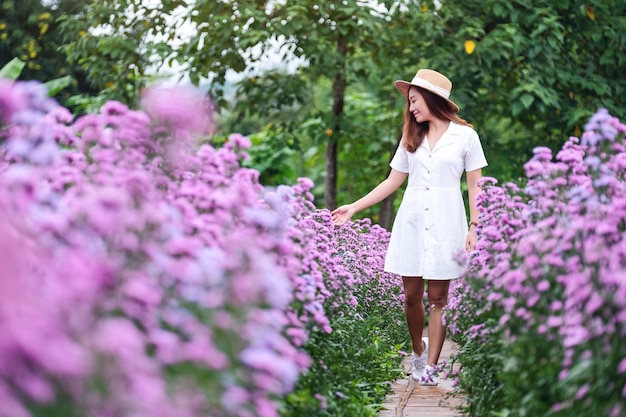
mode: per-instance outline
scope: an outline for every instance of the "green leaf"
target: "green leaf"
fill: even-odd
[[[12,80],[17,80],[22,71],[26,64],[18,58],[13,58],[10,62],[5,65],[0,71],[0,78],[4,78]]]
[[[520,98],[520,100],[525,109],[526,109],[530,108],[534,101],[534,96],[530,95],[532,94],[525,93],[527,94],[523,94]]]
[[[46,87],[50,96],[56,95],[57,93],[70,85],[72,80],[72,77],[68,75],[63,77],[51,80],[43,84],[46,86]]]

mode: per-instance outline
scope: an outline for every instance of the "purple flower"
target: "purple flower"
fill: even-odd
[[[552,151],[551,149],[547,147],[539,146],[540,147],[535,147],[533,150],[534,159],[536,159],[540,161],[550,161],[552,158]]]

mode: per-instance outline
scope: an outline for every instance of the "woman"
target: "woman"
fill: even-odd
[[[405,294],[405,314],[413,346],[412,377],[422,385],[437,385],[436,368],[446,334],[441,315],[447,303],[450,280],[458,278],[465,268],[455,260],[455,255],[464,250],[469,252],[475,248],[476,240],[475,230],[478,224],[478,212],[476,206],[476,196],[480,190],[478,182],[487,163],[477,134],[471,125],[457,115],[459,107],[448,98],[453,85],[448,78],[434,70],[420,69],[411,82],[397,80],[394,85],[407,99],[405,109],[401,143],[390,164],[391,170],[389,176],[364,197],[351,204],[342,206],[331,212],[334,225],[344,224],[357,212],[381,201],[399,188],[408,176],[408,184],[394,223],[385,262],[384,271],[401,275]],[[430,314],[428,337],[422,338],[426,312],[423,303],[424,281],[428,281],[428,299]],[[461,176],[466,172],[470,213],[469,228],[460,186]]]

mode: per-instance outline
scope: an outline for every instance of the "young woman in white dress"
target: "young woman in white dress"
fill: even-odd
[[[389,176],[364,197],[352,203],[339,207],[332,212],[332,220],[335,225],[342,225],[357,212],[381,201],[398,189],[408,176],[408,183],[399,209],[394,222],[386,258],[384,270],[402,276],[405,298],[405,314],[413,347],[412,377],[421,385],[437,385],[436,367],[446,334],[441,315],[447,303],[450,280],[459,278],[465,267],[457,261],[459,252],[474,250],[476,243],[475,229],[478,224],[476,197],[480,190],[478,182],[482,175],[482,170],[487,164],[479,138],[472,126],[457,115],[459,107],[449,99],[452,84],[448,78],[438,72],[421,68],[410,82],[398,80],[394,85],[407,98],[401,142],[390,164],[391,170]],[[422,337],[425,323],[425,310],[423,302],[425,281],[429,281],[427,295],[430,314],[428,337]],[[461,188],[461,177],[465,171],[467,180],[470,215],[469,228]]]

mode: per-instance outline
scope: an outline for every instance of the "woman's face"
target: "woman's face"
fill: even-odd
[[[432,115],[425,101],[423,96],[416,87],[410,87],[408,94],[409,106],[409,110],[413,115],[415,119],[418,123],[421,123],[432,120]]]

